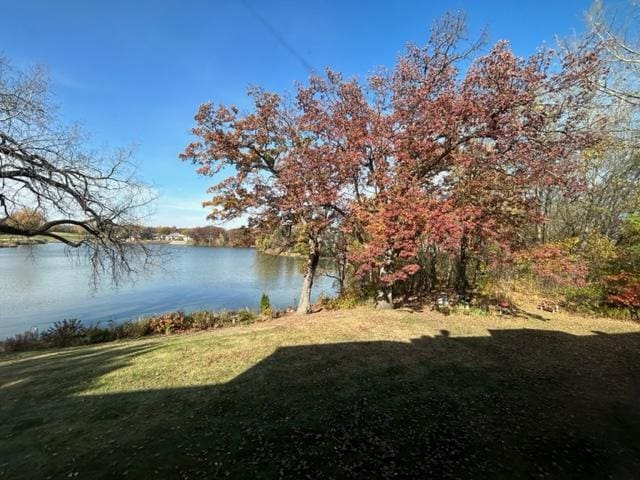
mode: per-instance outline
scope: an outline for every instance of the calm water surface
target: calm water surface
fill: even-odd
[[[77,318],[86,323],[117,321],[160,312],[182,309],[188,312],[199,309],[221,310],[247,307],[257,309],[261,292],[267,293],[275,307],[282,308],[296,304],[302,279],[300,272],[300,259],[265,255],[251,249],[211,248],[184,246],[167,246],[171,254],[163,270],[156,270],[132,283],[115,288],[105,279],[95,291],[90,287],[88,266],[69,259],[62,244],[48,244],[31,247],[0,248],[0,338],[34,328],[45,329],[55,321],[67,318]],[[331,279],[321,276],[314,286],[314,298],[322,292],[330,296],[333,292]]]

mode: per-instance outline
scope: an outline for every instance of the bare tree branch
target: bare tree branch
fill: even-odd
[[[138,226],[154,197],[146,186],[136,178],[136,166],[130,162],[131,152],[124,150],[104,155],[88,151],[77,128],[64,128],[56,119],[55,110],[51,102],[46,75],[41,67],[28,72],[15,71],[6,59],[0,57],[0,233],[25,237],[44,236],[58,240],[88,258],[92,267],[92,281],[105,274],[116,282],[143,269],[151,263],[154,256],[151,248],[137,239]],[[56,231],[64,226],[75,227],[79,239],[71,240]]]

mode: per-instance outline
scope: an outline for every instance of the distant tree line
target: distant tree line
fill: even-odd
[[[205,246],[228,247],[254,247],[256,242],[256,233],[250,228],[243,226],[238,228],[228,229],[215,226],[193,227],[159,226],[127,225],[120,233],[120,239],[129,241],[133,240],[146,241],[163,241],[173,234],[182,234],[191,244]],[[28,229],[36,231],[47,223],[47,219],[42,212],[32,208],[23,208],[6,218],[5,224],[12,228]],[[86,233],[83,227],[70,224],[61,224],[50,230],[56,237],[61,233],[74,234],[79,242]],[[68,236],[61,236],[65,240],[69,240]]]
[[[230,229],[215,226],[193,227],[159,226],[139,226],[135,231],[136,238],[147,241],[157,240],[161,241],[166,240],[173,234],[179,234],[187,238],[189,243],[201,246],[230,247],[253,247],[255,242],[254,233],[247,227],[242,227]]]
[[[221,227],[211,226],[199,227],[186,229],[186,233],[190,236],[192,242],[196,245],[226,247],[253,247],[255,242],[254,235],[250,228],[242,227],[227,230]]]

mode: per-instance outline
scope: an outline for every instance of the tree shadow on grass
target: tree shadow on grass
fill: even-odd
[[[452,337],[445,331],[435,337],[422,337],[409,343],[382,341],[283,347],[226,384],[99,395],[78,395],[93,379],[127,365],[130,360],[162,344],[132,345],[55,357],[26,359],[16,364],[0,364],[0,433],[0,478],[59,478],[77,474],[76,478],[187,478],[390,478],[636,478],[640,469],[640,333],[578,336],[559,332],[535,330],[495,330],[485,337]],[[38,385],[53,381],[60,383],[56,396]]]
[[[550,321],[551,319],[541,314],[525,310],[519,307],[512,307],[512,315],[516,317],[537,320],[545,322]]]

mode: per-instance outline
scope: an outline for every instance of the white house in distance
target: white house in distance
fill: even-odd
[[[191,240],[190,236],[176,232],[167,235],[163,238],[167,241],[171,243],[186,243]]]

